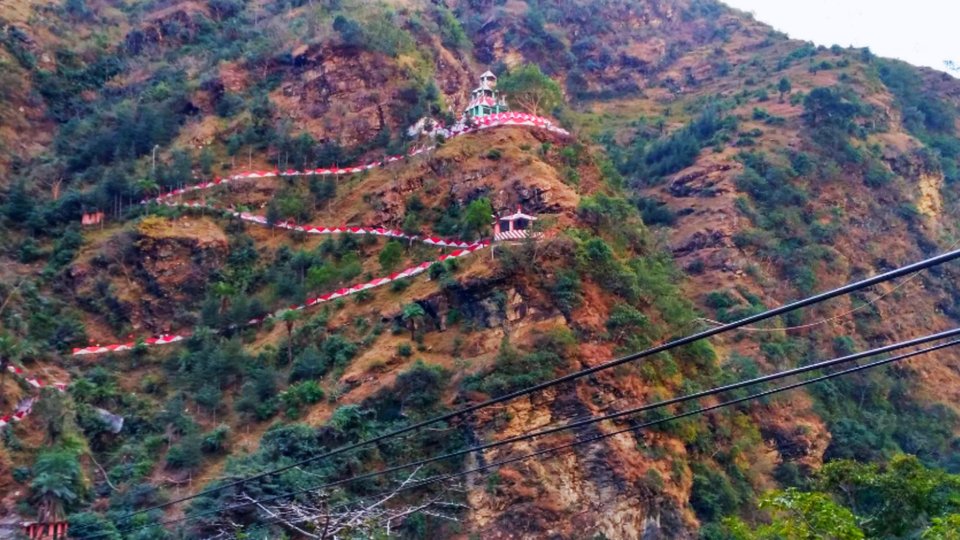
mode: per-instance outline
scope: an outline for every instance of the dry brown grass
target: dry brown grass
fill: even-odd
[[[196,241],[200,244],[217,243],[225,244],[227,240],[226,236],[221,227],[210,218],[202,217],[197,218],[186,216],[176,219],[166,219],[152,216],[148,216],[141,221],[137,229],[140,235],[144,237],[159,240],[188,238]]]

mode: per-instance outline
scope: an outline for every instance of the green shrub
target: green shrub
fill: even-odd
[[[902,114],[902,122],[908,131],[925,139],[928,135],[938,133],[955,134],[956,109],[932,93],[922,84],[922,79],[917,77],[915,68],[904,63],[893,60],[884,60],[880,62],[878,72],[881,80],[897,98],[897,102]]]
[[[696,372],[702,376],[712,374],[716,368],[717,355],[713,347],[708,341],[700,340],[677,349],[675,355],[682,365],[690,364],[696,368]]]
[[[394,388],[397,397],[404,406],[408,406],[418,410],[423,410],[434,406],[440,399],[448,374],[441,366],[429,365],[418,359],[410,369],[398,375]]]
[[[403,259],[403,253],[404,249],[402,244],[395,240],[390,240],[381,251],[378,257],[381,268],[386,272],[392,272]]]
[[[610,283],[616,274],[620,267],[618,261],[615,259],[613,249],[602,239],[598,237],[590,238],[580,246],[579,255],[581,259],[583,268],[599,283]]]
[[[637,198],[637,205],[640,211],[644,223],[648,225],[672,225],[676,222],[677,214],[670,209],[665,203],[652,199],[644,197]]]
[[[865,464],[844,460],[827,463],[819,472],[812,487],[818,491],[804,492],[789,489],[786,493],[774,492],[764,497],[760,504],[766,508],[774,507],[772,526],[758,526],[755,532],[792,531],[805,530],[805,537],[813,533],[810,525],[815,524],[817,532],[838,538],[950,538],[949,534],[931,535],[931,522],[937,523],[936,516],[957,515],[958,506],[956,500],[960,478],[940,470],[925,468],[915,456],[897,455],[884,464]],[[746,526],[733,520],[741,532],[746,532]],[[897,507],[897,512],[885,512],[892,504]],[[852,535],[843,531],[855,529],[856,533]],[[836,502],[846,505],[850,508],[836,506]],[[848,524],[844,530],[838,525],[844,523]],[[854,523],[863,529],[854,528]]]
[[[897,214],[905,221],[912,224],[916,223],[920,220],[921,216],[920,212],[914,204],[906,202],[899,204],[896,209]]]
[[[471,42],[457,19],[449,9],[442,5],[434,5],[434,13],[439,27],[441,40],[445,47],[451,48],[457,50],[470,49]]]
[[[193,470],[199,467],[202,461],[201,439],[195,435],[188,435],[181,439],[181,441],[171,447],[166,458],[166,463],[169,468],[177,470]]]
[[[259,457],[267,463],[275,463],[283,461],[302,460],[313,456],[322,451],[316,428],[302,424],[292,423],[281,424],[277,423],[270,427],[264,434],[260,442]],[[339,408],[334,414],[330,421],[332,423],[341,416]]]
[[[66,266],[72,261],[84,241],[79,231],[75,227],[70,227],[64,232],[54,244],[53,251],[47,265],[46,272],[54,272]]]
[[[208,0],[208,5],[218,20],[224,20],[229,19],[239,14],[244,8],[244,4],[242,0]]]
[[[411,282],[409,279],[399,279],[391,282],[391,291],[397,293],[401,292],[405,290],[410,286]]]
[[[756,359],[733,352],[723,366],[723,375],[722,384],[728,384],[737,381],[750,379],[758,377],[762,373]],[[735,399],[745,397],[754,391],[749,388],[743,388],[729,392],[729,397]]]
[[[398,22],[393,12],[378,9],[375,16],[367,18],[363,31],[367,41],[367,47],[371,50],[395,57],[402,52],[412,51],[415,45],[413,38]]]
[[[621,342],[630,334],[633,338],[641,331],[647,328],[649,324],[648,318],[635,308],[629,304],[619,303],[614,306],[606,322],[606,327],[615,341]]]
[[[485,197],[481,197],[470,202],[467,207],[462,217],[460,226],[461,232],[461,236],[466,239],[473,239],[486,233],[490,230],[492,221],[493,209],[489,199]]]
[[[687,265],[685,269],[686,272],[692,275],[700,275],[705,271],[706,267],[706,263],[701,259],[696,259]]]
[[[577,308],[582,301],[581,288],[581,282],[578,274],[574,270],[565,269],[558,270],[552,282],[549,286],[549,290],[554,303],[557,307],[566,317],[570,317],[573,310]]]
[[[224,93],[217,102],[215,108],[217,115],[227,119],[238,114],[242,109],[244,105],[243,98],[236,94],[232,93]]]
[[[208,384],[201,387],[195,394],[195,400],[197,404],[211,411],[214,411],[218,409],[222,398],[222,392],[216,385]]]
[[[895,175],[883,164],[875,160],[872,160],[868,163],[866,171],[864,174],[864,182],[868,187],[877,188],[889,184]]]
[[[852,337],[848,336],[838,336],[833,339],[832,347],[835,353],[839,356],[849,355],[855,353],[857,349],[856,343]]]
[[[539,65],[532,63],[528,63],[512,68],[501,76],[498,85],[500,89],[507,97],[514,106],[533,114],[540,114],[549,113],[563,105],[563,98],[560,85],[550,77],[542,72]],[[560,41],[557,45],[564,47],[564,42]],[[549,36],[549,33],[543,32],[543,36]],[[527,43],[533,41],[528,39]]]
[[[49,448],[40,450],[32,467],[33,477],[30,484],[31,499],[44,501],[52,510],[61,514],[75,510],[87,494],[87,489],[76,451],[57,447]]]
[[[797,265],[787,267],[787,276],[790,281],[796,288],[799,293],[803,295],[807,295],[811,294],[815,291],[818,281],[816,274],[812,268],[808,266]]]
[[[722,116],[717,106],[709,105],[703,109],[700,115],[683,128],[649,143],[642,136],[636,140],[627,157],[618,166],[621,173],[630,176],[635,182],[649,185],[668,175],[676,172],[693,164],[701,148],[714,144],[714,138],[720,131],[735,129],[736,119],[731,116]]]
[[[26,185],[24,181],[17,181],[10,189],[6,195],[7,199],[2,208],[3,215],[15,226],[21,225],[27,221],[34,212],[35,208],[34,198],[28,193]]]
[[[435,263],[428,267],[428,275],[431,280],[439,280],[443,278],[447,273],[447,269],[445,265],[440,263]]]
[[[247,416],[261,421],[271,417],[277,412],[278,406],[276,395],[276,373],[272,369],[260,368],[248,374],[248,380],[241,386],[239,395],[234,404],[234,409]]]
[[[730,482],[724,474],[705,465],[694,462],[691,466],[693,473],[693,484],[691,490],[690,503],[700,519],[707,522],[716,521],[736,510],[742,502],[740,497]]]
[[[91,512],[84,512],[69,515],[68,520],[68,524],[69,530],[78,531],[83,531],[83,534],[96,538],[101,538],[105,540],[121,540],[122,536],[114,523],[99,514]]]
[[[717,310],[731,308],[741,303],[729,291],[711,291],[705,298],[705,304],[709,307]]]
[[[567,329],[558,329],[538,336],[533,352],[525,353],[518,351],[505,342],[502,345],[493,369],[490,373],[483,375],[476,375],[466,378],[463,383],[466,388],[477,389],[494,396],[503,395],[538,383],[553,377],[557,369],[566,364],[570,348],[576,341]]]
[[[314,380],[308,380],[290,386],[289,388],[280,394],[279,398],[285,409],[285,415],[290,418],[298,418],[301,412],[301,408],[307,405],[318,403],[323,399],[325,394],[320,386]]]
[[[588,197],[582,198],[577,209],[578,216],[587,223],[596,229],[616,230],[636,216],[636,211],[627,200],[617,197],[612,197],[603,193],[597,193]]]
[[[810,127],[828,127],[837,128],[845,132],[850,130],[854,118],[863,113],[863,108],[853,95],[836,88],[819,87],[811,91],[804,99],[804,109],[803,118]]]
[[[203,453],[211,454],[220,453],[226,449],[226,443],[230,435],[230,427],[224,424],[221,424],[203,436],[201,443],[201,449]]]
[[[365,46],[367,41],[363,28],[358,22],[342,15],[337,15],[333,22],[333,29],[339,33],[342,40],[345,45],[358,48]]]
[[[18,260],[22,263],[28,264],[40,259],[44,253],[43,251],[33,238],[27,238],[22,243],[18,251]]]

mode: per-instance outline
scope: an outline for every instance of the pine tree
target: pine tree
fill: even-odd
[[[14,185],[8,195],[6,203],[3,208],[4,215],[13,223],[24,223],[34,211],[34,206],[33,199],[27,191],[24,181],[20,180]]]

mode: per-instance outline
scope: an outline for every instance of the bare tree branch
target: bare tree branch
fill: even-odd
[[[363,513],[358,514],[358,518],[364,514],[384,504],[391,499],[396,496],[396,494],[410,483],[414,477],[422,468],[422,466],[418,466],[394,491],[382,499],[366,508]],[[347,524],[349,525],[353,524],[354,520]]]
[[[262,510],[272,518],[276,519],[286,526],[300,533],[309,538],[319,539],[320,537],[304,530],[292,523],[283,519],[278,515],[270,510],[258,501],[246,495],[243,495],[248,501],[253,502]]]
[[[262,504],[246,495],[244,499],[255,504],[269,517],[269,521],[289,528],[307,537],[324,540],[350,536],[369,537],[385,531],[389,535],[397,525],[407,518],[418,513],[449,521],[459,521],[455,512],[469,507],[461,503],[443,499],[450,491],[461,492],[456,486],[450,486],[414,505],[390,504],[400,492],[419,480],[415,479],[421,468],[417,468],[390,492],[365,504],[350,503],[331,507],[327,503],[330,494],[320,493],[314,494],[314,502],[294,501],[270,506]],[[320,533],[309,533],[303,528],[306,523],[311,526],[306,528]]]

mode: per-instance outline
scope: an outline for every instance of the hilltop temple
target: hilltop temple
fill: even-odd
[[[499,126],[528,126],[553,132],[565,136],[569,136],[569,132],[555,124],[550,120],[537,115],[510,111],[504,96],[497,88],[497,78],[491,71],[486,71],[480,77],[479,86],[471,91],[469,103],[462,113],[461,117],[450,126],[426,116],[407,128],[407,134],[412,138],[423,136],[448,138],[479,129],[484,129]],[[452,105],[449,113],[454,114]]]
[[[463,114],[467,117],[478,117],[505,112],[509,110],[506,102],[503,96],[496,90],[497,78],[492,72],[486,71],[480,77],[480,82],[478,87],[471,92],[471,99]]]

